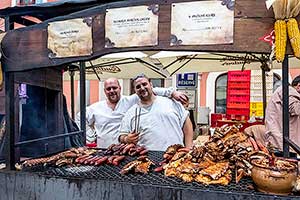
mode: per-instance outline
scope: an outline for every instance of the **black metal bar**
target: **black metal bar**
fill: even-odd
[[[12,170],[16,169],[15,168],[15,160],[16,162],[15,156],[16,152],[14,147],[15,137],[15,118],[16,120],[15,111],[15,102],[14,100],[15,96],[14,92],[15,90],[14,79],[14,75],[11,73],[5,73],[4,75],[5,89],[5,102],[6,132],[6,136],[5,152],[7,152],[6,159],[6,163],[7,169]],[[4,18],[5,24],[5,30],[6,32],[12,29],[14,29],[14,23],[12,23],[10,17],[8,17],[8,16]]]
[[[190,58],[178,68],[169,76],[172,76],[174,74],[187,64],[193,59],[197,56],[195,55],[191,58]]]
[[[176,59],[164,67],[163,68],[164,70],[168,68],[174,64],[184,58],[181,58],[184,56],[180,57]]]
[[[5,22],[5,32],[6,32],[10,30],[14,29],[14,24],[11,19],[10,17],[6,17],[4,18]]]
[[[222,61],[244,61],[245,63],[245,60],[232,58],[231,60],[230,58],[228,59],[212,58],[203,58],[195,57],[197,58],[193,58],[193,60],[213,60],[221,62]],[[254,63],[255,62],[260,62],[259,60],[251,59],[247,59],[246,62],[247,64],[247,61]]]
[[[106,62],[95,64],[94,65],[95,67],[100,66],[109,66],[114,64],[115,65],[119,64],[119,62],[123,62],[124,61],[128,62],[127,60],[134,60],[131,58],[123,58],[125,59],[120,59]],[[86,68],[91,68],[88,66],[86,66]],[[132,61],[129,61],[130,62]]]
[[[296,152],[296,153],[300,155],[300,147],[295,143],[291,140],[288,138],[286,137],[284,138],[287,142]]]
[[[93,70],[99,81],[101,80],[96,70],[95,71],[95,66],[93,65],[91,61],[89,61],[90,65],[91,65]]]
[[[283,101],[283,111],[282,115],[283,119],[283,149],[284,157],[288,157],[289,155],[289,144],[285,138],[289,138],[289,84],[288,79],[289,75],[288,62],[288,57],[286,54],[283,62],[282,65],[282,77],[283,87],[282,91]]]
[[[74,70],[70,70],[69,72],[70,78],[70,88],[71,92],[70,90],[71,96],[71,116],[74,121],[75,118],[75,111],[74,104],[75,106],[74,101],[74,78],[75,72]]]
[[[135,59],[146,67],[160,75],[165,78],[167,77],[167,76],[163,74],[163,73],[158,70],[158,68],[149,63],[138,58],[135,58]]]
[[[246,58],[248,54],[246,53],[244,61],[241,68],[241,71],[244,71],[246,62],[247,62]]]
[[[226,60],[231,60],[233,61],[237,60],[235,61],[240,60],[244,60],[252,62],[261,62],[261,59],[252,53],[246,53],[246,55],[245,57],[237,55],[236,56],[232,55],[228,55],[220,53],[211,53],[209,54],[220,56],[226,57],[225,61]],[[246,56],[249,55],[253,57],[254,58],[247,58]]]
[[[86,95],[86,85],[85,68],[85,62],[80,62],[80,123],[80,127],[83,132],[83,140],[84,146],[86,143]]]
[[[5,73],[5,101],[5,108],[6,116],[5,114],[6,120],[6,131],[5,138],[6,136],[5,152],[7,152],[6,160],[6,164],[8,169],[13,170],[15,169],[15,150],[14,146],[15,138],[15,109],[14,104],[15,106],[14,100],[15,96],[14,95],[15,88],[14,83],[14,75],[11,73],[6,72],[8,73]]]
[[[134,58],[141,63],[143,63],[149,66],[158,71],[161,69],[159,68],[154,65],[139,58]]]
[[[75,132],[74,132],[62,134],[51,136],[40,138],[29,140],[24,141],[16,143],[13,145],[16,147],[31,143],[37,142],[45,140],[57,139],[58,138],[69,136],[76,135],[81,133],[84,131],[77,131]]]
[[[110,64],[104,64],[100,63],[92,66],[87,66],[86,69],[90,69],[94,67],[95,68],[99,68],[108,66],[117,65],[122,65],[126,64],[137,63],[137,61],[128,61],[124,62]]]
[[[262,87],[263,103],[263,119],[265,119],[265,115],[266,103],[267,99],[266,90],[266,73],[265,69],[262,68],[261,70],[262,74]]]

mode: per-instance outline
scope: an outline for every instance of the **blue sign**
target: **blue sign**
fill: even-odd
[[[177,87],[192,88],[196,88],[197,86],[197,73],[185,73],[183,74],[177,74]]]

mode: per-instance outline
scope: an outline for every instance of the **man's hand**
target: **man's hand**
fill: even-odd
[[[125,138],[125,143],[130,143],[137,144],[137,143],[139,139],[139,134],[134,132],[135,133],[129,133]]]
[[[173,98],[178,101],[181,102],[182,105],[184,106],[188,105],[189,101],[189,100],[185,93],[177,91],[174,91],[172,94],[172,98]]]

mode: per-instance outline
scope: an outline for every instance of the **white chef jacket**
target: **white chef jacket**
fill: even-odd
[[[146,107],[136,104],[130,108],[123,119],[120,130],[120,134],[125,133],[132,133],[135,129],[135,117],[136,113],[140,114],[140,120],[138,129],[139,137],[138,145],[144,146],[150,150],[165,151],[167,147],[173,144],[184,144],[184,135],[182,129],[184,125],[185,121],[189,114],[187,110],[178,102],[174,100],[164,97],[157,96],[152,105]]]

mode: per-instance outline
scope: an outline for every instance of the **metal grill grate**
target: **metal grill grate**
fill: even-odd
[[[208,185],[208,186],[195,182],[189,183],[185,183],[180,179],[172,177],[167,177],[160,173],[155,172],[151,172],[145,175],[136,173],[124,175],[120,174],[120,171],[124,165],[136,158],[127,157],[119,166],[106,165],[98,166],[88,166],[62,167],[58,168],[50,167],[37,166],[25,170],[27,171],[36,172],[44,176],[84,179],[89,179],[106,180],[138,184],[150,184],[156,186],[160,186],[176,188],[183,188],[195,190],[201,190],[214,192],[237,193],[246,193],[254,195],[264,195],[266,194],[253,190],[253,181],[249,178],[242,178],[240,182],[236,185],[234,178],[228,186],[217,185]],[[153,161],[157,163],[162,160],[162,152],[155,152],[153,151],[148,153],[149,158]]]

